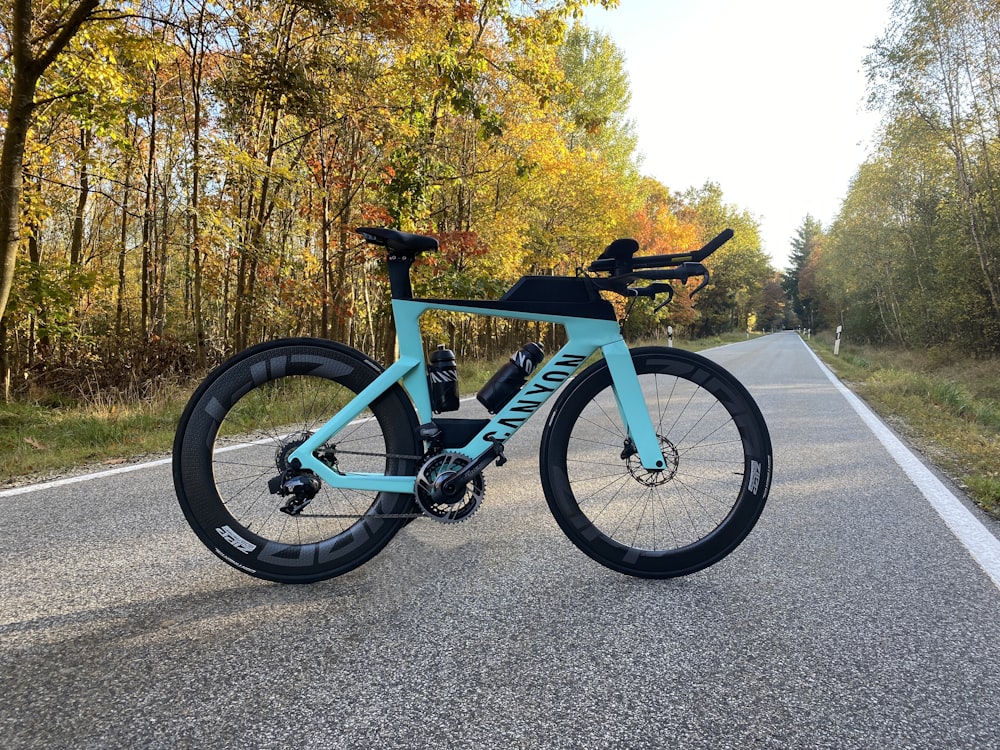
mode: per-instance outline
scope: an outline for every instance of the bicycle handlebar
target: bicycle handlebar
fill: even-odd
[[[689,261],[699,263],[732,238],[735,232],[731,229],[726,229],[695,252],[669,255],[647,256],[633,259],[633,268],[655,268],[668,265],[682,264]]]
[[[734,236],[733,229],[726,229],[696,251],[688,253],[633,257],[638,248],[638,242],[629,239],[617,240],[607,247],[600,257],[589,266],[589,272],[608,273],[610,277],[592,280],[599,288],[627,296],[654,296],[662,291],[662,284],[652,284],[643,288],[630,287],[631,282],[638,280],[651,281],[679,281],[685,285],[692,276],[701,276],[701,283],[689,293],[692,297],[709,283],[710,275],[708,270],[701,262]],[[672,288],[667,303],[673,297]]]
[[[631,253],[626,254],[620,251],[613,254],[609,253],[611,246],[596,260],[587,269],[592,272],[610,272],[617,276],[629,274],[638,269],[661,269],[668,266],[678,267],[688,262],[699,263],[728,241],[734,236],[734,230],[727,228],[695,252],[651,256],[631,257]],[[639,278],[664,279],[676,279],[680,276],[643,276]],[[637,249],[639,244],[635,243],[629,249]]]
[[[631,278],[657,281],[666,280],[678,280],[684,283],[692,276],[698,276],[707,274],[707,270],[703,264],[694,262],[685,262],[673,268],[655,268],[647,270],[638,270],[628,274]]]

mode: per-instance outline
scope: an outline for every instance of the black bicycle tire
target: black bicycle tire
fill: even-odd
[[[545,425],[540,447],[541,477],[547,503],[561,530],[580,550],[602,565],[629,575],[646,578],[668,578],[690,574],[714,564],[732,552],[745,539],[761,516],[770,488],[772,461],[770,437],[761,411],[744,386],[722,367],[698,354],[672,348],[648,347],[631,350],[638,375],[659,375],[685,382],[682,387],[710,405],[711,398],[724,407],[732,426],[727,426],[719,413],[720,424],[737,436],[742,450],[742,478],[730,508],[705,535],[674,548],[660,548],[622,542],[598,526],[582,507],[580,499],[575,496],[571,472],[586,462],[569,458],[571,435],[582,415],[600,394],[612,388],[612,377],[605,361],[596,362],[572,381],[556,402]],[[607,504],[591,513],[602,513],[613,504],[623,504],[618,496],[636,482],[637,471],[616,484],[609,480],[608,488],[594,491],[593,498]],[[650,499],[651,490],[638,501],[648,505],[640,512],[655,517],[659,500]],[[661,491],[696,496],[680,484]],[[582,477],[576,484],[592,486],[599,486],[597,481]],[[733,440],[730,449],[735,461],[739,450]],[[679,475],[656,486],[667,488]],[[613,462],[608,449],[600,449],[605,458]],[[678,472],[689,454],[682,460],[678,452]],[[640,488],[636,494],[647,492]]]
[[[231,513],[216,484],[215,447],[219,426],[247,394],[287,377],[306,375],[344,387],[348,397],[372,382],[383,369],[356,349],[331,341],[309,338],[274,340],[243,351],[216,368],[192,395],[178,424],[173,451],[173,474],[176,494],[184,516],[200,540],[223,561],[249,575],[281,583],[308,583],[342,575],[373,558],[407,522],[406,514],[416,512],[412,494],[376,493],[364,515],[334,536],[301,544],[278,542],[247,527]],[[415,476],[421,449],[418,439],[418,422],[412,404],[398,383],[372,403],[372,413],[386,440],[386,473]],[[277,507],[282,499],[257,486],[259,496]],[[265,483],[270,477],[263,475],[257,479]]]

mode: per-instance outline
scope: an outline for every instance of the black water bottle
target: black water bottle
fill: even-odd
[[[432,408],[435,413],[439,413],[458,410],[459,406],[458,374],[454,352],[446,348],[442,343],[431,355],[428,370]]]
[[[512,355],[509,362],[496,372],[477,394],[478,400],[493,414],[499,412],[524,384],[527,377],[544,358],[544,351],[541,344],[532,342],[527,344],[520,350]]]

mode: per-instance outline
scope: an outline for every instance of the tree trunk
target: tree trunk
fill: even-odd
[[[33,27],[35,11],[30,0],[12,0],[7,32],[11,50],[11,94],[0,154],[0,319],[5,314],[13,282],[20,237],[19,216],[22,185],[22,171],[25,146],[35,107],[34,97],[39,79],[98,7],[100,0],[82,0],[76,7],[63,9],[61,18],[54,6],[46,6],[40,10],[44,17],[39,25],[53,31],[46,37],[48,44],[38,55],[32,48],[32,40],[38,32]]]
[[[89,171],[88,164],[90,156],[90,147],[93,132],[82,128],[80,132],[79,187],[74,216],[70,253],[70,263],[73,268],[81,266],[84,236],[86,209],[89,198],[90,190]]]
[[[124,309],[126,290],[126,262],[128,251],[128,225],[130,190],[129,174],[132,166],[126,161],[127,167],[125,171],[126,176],[123,187],[123,191],[119,240],[119,248],[117,264],[117,279],[115,317],[115,330],[116,338],[120,342],[123,331],[124,321]]]
[[[22,190],[22,170],[25,146],[34,106],[34,95],[39,75],[19,70],[16,62],[2,151],[0,151],[0,257],[0,317],[4,316],[13,282],[17,255],[20,244],[20,202]]]
[[[151,81],[151,99],[150,124],[145,181],[144,207],[141,234],[141,301],[140,327],[142,337],[149,337],[150,331],[153,260],[154,212],[154,188],[156,161],[158,89],[157,81],[159,68],[152,70]]]
[[[201,192],[201,133],[203,125],[202,90],[205,56],[205,31],[207,4],[203,3],[198,9],[196,19],[188,19],[191,26],[188,30],[191,40],[191,61],[188,80],[191,88],[192,108],[191,133],[192,163],[190,194],[190,242],[193,276],[191,301],[192,305],[191,312],[195,335],[197,363],[203,368],[207,360],[206,347],[206,335],[202,308],[203,278],[203,256],[200,208]]]

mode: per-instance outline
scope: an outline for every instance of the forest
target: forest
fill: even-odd
[[[695,336],[752,324],[766,287],[780,289],[750,212],[727,204],[717,183],[675,191],[643,174],[628,110],[630,92],[624,57],[609,39],[580,25],[580,0],[303,0],[223,3],[206,0],[139,0],[133,5],[81,0],[42,4],[36,0],[1,0],[3,153],[0,168],[0,357],[7,399],[44,389],[78,395],[109,389],[140,391],[152,378],[188,378],[248,345],[277,336],[304,335],[334,338],[390,360],[394,348],[384,261],[352,231],[358,226],[381,225],[437,236],[442,251],[414,269],[418,296],[466,298],[498,296],[523,274],[574,274],[616,237],[634,236],[649,253],[688,250],[731,225],[738,237],[713,256],[713,284],[693,300],[684,294],[658,315],[638,307],[629,324],[637,335],[662,333],[668,323]],[[523,343],[523,322],[428,319],[428,342],[447,341],[463,356],[493,356]],[[531,331],[543,339],[559,332]]]
[[[247,345],[278,336],[305,335],[338,339],[390,361],[394,346],[384,262],[353,230],[379,224],[438,237],[442,252],[422,260],[415,272],[417,295],[450,298],[497,297],[522,274],[574,274],[616,237],[634,236],[648,254],[687,250],[731,226],[737,237],[711,258],[712,284],[693,298],[681,292],[667,309],[638,304],[627,323],[632,336],[662,336],[667,325],[686,338],[744,329],[843,329],[852,340],[993,356],[1000,346],[1000,6],[986,0],[895,0],[889,25],[868,55],[869,106],[884,115],[876,149],[857,170],[838,215],[827,225],[808,215],[793,238],[790,268],[777,272],[762,249],[758,221],[749,209],[728,204],[721,185],[669,186],[645,175],[629,109],[630,89],[624,54],[606,37],[581,24],[582,9],[598,0],[300,0],[248,4],[207,0],[64,1],[0,0],[0,256],[0,367],[4,400],[52,391],[72,398],[110,391],[139,396],[155,380],[186,381]],[[560,331],[526,329],[525,323],[443,316],[427,320],[427,343],[447,342],[463,357],[496,357],[533,336],[554,343]]]
[[[899,0],[893,5],[892,22],[873,46],[865,63],[870,83],[869,105],[884,116],[875,150],[858,169],[837,217],[825,228],[814,217],[806,217],[793,240],[793,261],[783,280],[793,321],[810,328],[841,326],[853,340],[909,348],[927,348],[959,356],[986,357],[1000,353],[1000,3],[988,0]]]

